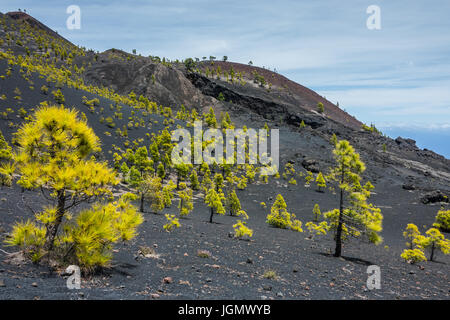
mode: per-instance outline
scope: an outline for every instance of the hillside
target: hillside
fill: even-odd
[[[23,13],[0,14],[0,129],[9,145],[16,147],[15,133],[40,105],[59,104],[76,109],[100,139],[102,152],[94,156],[99,160],[106,160],[121,177],[120,166],[129,160],[129,154],[144,146],[148,149],[164,133],[179,127],[191,127],[195,112],[200,120],[212,107],[220,125],[227,112],[236,127],[261,128],[265,125],[280,130],[280,177],[249,179],[247,187],[235,191],[249,216],[248,225],[255,233],[247,242],[232,236],[237,216],[215,214],[214,223],[207,222],[211,211],[205,204],[203,191],[194,192],[194,211],[185,219],[180,218],[181,228],[169,233],[164,230],[165,213],[178,215],[179,194],[175,191],[172,205],[155,214],[145,212],[139,235],[127,244],[118,244],[112,265],[99,273],[85,277],[80,293],[66,289],[63,269],[51,274],[46,267],[24,262],[5,261],[4,252],[13,252],[2,242],[10,235],[13,222],[33,218],[35,212],[29,210],[30,204],[38,212],[46,203],[39,190],[25,190],[15,183],[0,190],[0,236],[2,240],[0,256],[0,299],[159,299],[435,299],[449,299],[449,257],[439,254],[434,262],[425,262],[414,265],[407,264],[399,257],[406,244],[402,232],[408,223],[415,223],[422,229],[431,227],[441,206],[448,210],[450,191],[450,160],[428,150],[419,149],[413,140],[400,137],[394,140],[367,126],[311,90],[269,70],[233,62],[201,61],[190,68],[183,62],[130,54],[115,48],[100,53],[76,46],[33,18]],[[313,207],[318,202],[323,212],[338,207],[338,193],[331,189],[318,193],[314,181],[308,184],[304,177],[326,171],[334,165],[332,135],[350,142],[367,166],[363,182],[370,180],[375,188],[371,200],[383,213],[383,244],[378,246],[356,240],[344,245],[344,255],[338,259],[332,256],[333,236],[309,238],[304,224],[311,220]],[[265,220],[278,193],[282,194],[290,211],[303,222],[304,233],[270,227]],[[369,291],[365,288],[367,265],[379,264],[383,271],[382,290]],[[124,178],[113,190],[115,196],[134,190]],[[176,170],[168,165],[164,186],[169,180],[178,181]],[[236,168],[231,174],[241,179],[249,173],[245,168]],[[276,271],[277,277],[267,278],[266,271]],[[208,250],[209,256],[201,257],[197,250]],[[317,103],[323,103],[324,113],[318,112]],[[296,173],[288,173],[290,163]],[[222,171],[212,166],[212,174]],[[57,99],[60,91],[65,101]],[[143,248],[152,252],[149,256]],[[169,277],[174,281],[162,280]]]

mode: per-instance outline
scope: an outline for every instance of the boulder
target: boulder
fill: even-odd
[[[402,185],[402,188],[405,190],[414,190],[417,188],[411,183],[406,183]]]
[[[397,137],[395,140],[396,143],[401,147],[408,147],[417,148],[416,143],[416,141],[412,139],[407,138]]]
[[[320,171],[318,164],[318,161],[314,159],[304,159],[302,162],[302,166],[308,171],[310,171],[314,173],[319,173]]]
[[[433,203],[446,202],[448,203],[449,201],[448,197],[439,190],[436,190],[426,194],[420,199],[422,203],[427,204]]]

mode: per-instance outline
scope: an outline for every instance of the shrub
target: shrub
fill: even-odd
[[[324,106],[320,101],[317,106],[318,111],[319,113],[323,113],[324,111]]]
[[[450,210],[439,210],[436,217],[435,221],[435,225],[436,227],[441,229],[441,230],[449,232],[450,230]]]
[[[52,91],[52,95],[53,95],[55,101],[60,104],[64,104],[65,102],[65,98],[64,96],[60,90],[60,89]]]
[[[274,280],[278,278],[278,276],[276,272],[277,271],[272,270],[268,270],[264,272],[263,277],[263,278],[268,279],[272,279]]]
[[[167,218],[168,223],[163,226],[164,230],[168,231],[166,232],[171,232],[174,228],[178,228],[182,225],[179,223],[179,219],[174,216],[176,215],[165,214],[166,220]]]
[[[305,225],[307,228],[310,234],[309,238],[313,240],[314,236],[322,235],[326,235],[327,231],[328,231],[329,227],[326,221],[324,221],[317,225],[315,223],[311,222],[307,222]]]
[[[234,231],[235,232],[234,236],[238,238],[244,237],[245,236],[252,237],[254,231],[246,226],[246,222],[242,222],[241,220],[237,220],[237,223],[233,225]]]
[[[288,229],[288,228],[294,231],[303,232],[301,227],[302,225],[301,221],[295,219],[295,215],[291,214],[286,210],[287,206],[281,194],[278,194],[274,203],[271,209],[271,213],[267,215],[266,223],[272,226],[277,228]]]
[[[40,89],[43,94],[47,95],[49,90],[47,86],[43,85]]]
[[[201,258],[209,258],[211,257],[211,253],[209,251],[205,250],[198,250],[197,252],[197,256]]]
[[[407,262],[413,264],[418,262],[425,261],[427,260],[425,256],[423,251],[419,249],[405,249],[401,255],[402,258]]]

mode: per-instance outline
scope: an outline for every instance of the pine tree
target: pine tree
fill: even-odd
[[[331,180],[339,183],[340,192],[339,205],[339,209],[332,210],[324,214],[330,221],[330,227],[336,231],[335,239],[336,243],[335,256],[340,258],[342,250],[342,241],[349,235],[359,237],[364,234],[367,235],[369,241],[376,244],[382,241],[378,233],[382,230],[382,221],[383,217],[380,209],[375,207],[371,204],[367,203],[367,200],[370,196],[370,191],[374,187],[368,182],[363,188],[360,183],[361,175],[365,169],[365,165],[348,141],[342,140],[337,143],[333,152],[336,163],[329,176]],[[346,198],[350,204],[345,206]]]
[[[172,205],[172,200],[174,196],[173,194],[173,190],[177,187],[173,182],[172,180],[169,180],[168,184],[162,188],[163,198],[164,205],[167,209],[168,208]]]
[[[221,197],[220,196],[216,191],[214,188],[210,188],[207,193],[205,198],[205,202],[210,208],[211,211],[210,218],[209,222],[212,223],[213,221],[213,215],[216,214],[224,215],[225,214],[225,210],[223,206]]]
[[[307,175],[305,177],[305,186],[308,186],[309,188],[311,181],[315,180],[314,179],[313,174],[311,171],[307,171]]]
[[[444,231],[449,232],[450,232],[450,210],[446,210],[442,209],[438,211],[438,212],[435,219],[435,223],[432,225]]]
[[[182,181],[184,181],[188,174],[190,169],[191,169],[192,165],[184,163],[179,163],[181,164],[177,164],[174,166],[177,173],[177,189],[179,189],[179,183]]]
[[[434,261],[435,250],[439,250],[446,255],[450,253],[450,240],[445,239],[444,235],[436,228],[431,228],[425,232],[427,236],[418,236],[416,242],[420,248],[429,249],[430,255],[429,261]]]
[[[323,103],[319,102],[317,105],[317,110],[318,108],[319,113],[323,113],[324,111],[324,107]]]
[[[157,168],[157,173],[158,177],[160,177],[163,181],[166,175],[165,169],[163,163],[159,163],[158,167]]]
[[[241,210],[241,205],[238,197],[234,189],[228,195],[226,203],[231,216],[236,215],[237,215],[240,210]]]
[[[134,163],[137,169],[140,173],[142,175],[149,173],[154,170],[153,169],[153,162],[149,157],[147,149],[145,146],[144,146],[137,149],[134,156]]]
[[[254,231],[246,226],[246,222],[240,221],[242,220],[237,220],[237,223],[233,225],[234,232],[235,232],[234,236],[237,238],[241,238],[245,236],[252,237]]]
[[[414,247],[416,240],[421,234],[416,225],[411,223],[409,224],[408,224],[404,232],[403,233],[404,238],[406,238],[408,242],[406,244],[409,248],[410,249],[414,249]]]
[[[78,113],[74,110],[69,110],[62,107],[51,106],[38,109],[29,121],[22,126],[17,133],[17,140],[19,147],[15,158],[19,172],[21,175],[18,184],[27,189],[40,189],[47,199],[56,200],[56,206],[53,215],[49,216],[45,224],[45,250],[49,252],[53,250],[56,236],[66,214],[67,210],[89,200],[111,194],[111,187],[118,183],[112,169],[108,168],[106,163],[98,162],[94,157],[90,157],[92,153],[100,151],[100,141],[93,131],[85,122],[78,119]]]
[[[139,185],[138,189],[141,194],[141,212],[144,212],[144,202],[146,201],[150,204],[150,208],[152,213],[156,214],[165,208],[164,197],[162,189],[161,179],[157,176],[151,175],[147,175]]]
[[[318,189],[319,192],[324,192],[324,188],[326,188],[326,182],[324,178],[322,173],[320,171],[316,179],[316,182]]]
[[[127,165],[126,162],[123,162],[120,168],[120,172],[122,173],[122,181],[125,182],[126,182],[129,171],[130,170]]]
[[[320,208],[318,204],[315,204],[314,209],[313,207],[314,222],[318,222],[321,215],[321,213]]]
[[[7,161],[9,161],[12,157],[12,149],[6,141],[1,131],[0,132],[0,162]]]
[[[338,141],[337,137],[335,133],[333,133],[332,138],[330,140],[331,144],[335,147],[337,146]]]
[[[167,220],[168,223],[163,226],[164,230],[168,231],[166,232],[171,232],[174,228],[178,228],[182,225],[179,223],[179,219],[174,216],[176,215],[165,214],[165,216]]]
[[[160,160],[160,155],[158,147],[158,145],[155,140],[150,146],[150,156],[153,161],[154,165],[157,165]]]
[[[0,132],[0,186],[12,186],[12,180],[13,174],[15,170],[15,165],[11,162],[12,158],[12,149],[6,141],[1,131]]]
[[[217,191],[223,187],[224,179],[222,175],[223,174],[217,173],[214,176],[214,183],[216,188],[216,192]]]
[[[182,190],[178,192],[178,197],[179,195],[180,201],[178,207],[179,208],[180,216],[183,217],[187,216],[193,209],[193,194],[192,189],[187,188],[186,184],[181,182],[180,186]]]
[[[247,178],[243,176],[239,179],[238,185],[237,183],[237,188],[240,190],[244,190],[247,186]]]
[[[302,129],[306,127],[306,125],[304,121],[305,120],[302,120],[299,126],[300,129]]]
[[[200,185],[198,180],[198,176],[196,170],[192,170],[190,177],[191,188],[194,190],[198,190]]]
[[[204,115],[205,122],[206,122],[208,126],[212,128],[216,128],[217,126],[217,122],[214,110],[211,106],[208,113]]]

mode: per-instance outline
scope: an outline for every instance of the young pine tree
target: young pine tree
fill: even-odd
[[[0,186],[12,186],[12,180],[13,174],[15,170],[15,165],[11,162],[12,158],[12,149],[6,141],[1,131],[0,132]]]
[[[190,169],[193,166],[185,163],[175,164],[175,169],[177,173],[177,189],[179,189],[179,186],[180,182],[185,180],[188,174]]]
[[[321,213],[320,208],[318,204],[315,204],[314,209],[313,207],[314,222],[318,222],[321,215]]]
[[[165,169],[163,163],[160,162],[158,165],[157,169],[157,173],[158,177],[162,178],[161,179],[161,180],[165,180],[164,179],[166,175]]]
[[[407,242],[406,244],[410,250],[414,249],[414,247],[417,243],[415,242],[418,240],[416,240],[421,234],[416,225],[411,223],[412,224],[408,224],[404,232],[403,233],[404,238],[408,241]]]
[[[200,185],[199,182],[197,173],[195,169],[193,170],[192,171],[190,177],[189,176],[192,190],[199,190]]]
[[[240,210],[241,210],[241,205],[238,197],[234,189],[228,195],[226,203],[231,216],[236,215],[237,215]]]
[[[141,200],[140,206],[141,212],[144,212],[144,203],[146,200],[149,204],[152,213],[156,214],[164,209],[164,199],[163,197],[161,180],[159,177],[152,175],[146,175],[143,180],[139,184],[137,189],[141,196],[140,200]]]
[[[193,193],[192,189],[188,188],[187,187],[185,183],[180,183],[180,185],[181,191],[177,192],[180,199],[178,207],[179,208],[180,216],[182,217],[186,217],[193,209]]]
[[[322,173],[320,171],[316,179],[316,184],[319,192],[324,192],[324,190],[326,187],[326,182],[324,178]]]
[[[68,210],[84,202],[107,195],[111,197],[111,187],[118,183],[112,169],[108,168],[106,163],[99,162],[90,154],[100,151],[100,141],[91,128],[83,121],[78,118],[78,113],[74,110],[69,110],[62,107],[51,106],[38,109],[29,121],[21,127],[17,133],[17,141],[19,146],[15,158],[20,176],[18,184],[27,189],[40,189],[46,199],[57,202],[54,207],[48,207],[39,219],[45,225],[43,249],[49,253],[53,250],[58,232]]]
[[[361,175],[365,170],[365,165],[348,141],[342,140],[337,143],[333,152],[336,164],[329,176],[332,180],[337,182],[340,188],[339,209],[335,209],[324,214],[330,221],[331,228],[335,230],[335,236],[336,246],[334,256],[341,257],[343,239],[350,235],[357,237],[367,235],[369,241],[376,244],[381,242],[381,238],[378,234],[382,229],[382,217],[381,210],[366,202],[370,195],[370,190],[374,188],[369,182],[363,188],[360,183],[361,179]],[[345,200],[348,200],[348,205],[345,204]]]
[[[218,214],[223,215],[225,214],[225,210],[223,206],[221,197],[217,191],[213,188],[210,188],[207,193],[205,198],[205,202],[210,208],[210,218],[209,222],[212,223],[213,221],[213,216],[215,213]]]
[[[417,243],[420,248],[427,249],[430,251],[430,256],[429,261],[434,261],[434,256],[436,251],[439,250],[446,255],[450,253],[450,240],[445,239],[444,235],[436,228],[431,228],[425,232],[427,236],[418,236]]]
[[[170,181],[162,188],[162,192],[163,196],[164,207],[169,208],[172,204],[172,200],[174,196],[173,191],[176,187],[175,182],[174,184],[172,180],[168,180]]]

